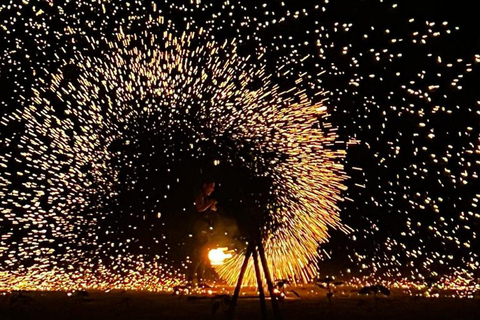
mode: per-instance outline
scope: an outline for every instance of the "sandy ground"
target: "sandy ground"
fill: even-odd
[[[221,305],[215,313],[211,313],[216,300],[210,296],[179,296],[163,293],[137,292],[117,292],[108,293],[102,292],[88,292],[88,295],[67,296],[66,292],[26,292],[12,300],[11,294],[0,295],[0,320],[33,319],[37,320],[48,319],[84,319],[93,320],[98,319],[107,320],[140,319],[144,320],[157,319],[225,319],[226,305]],[[282,319],[419,319],[480,319],[480,299],[429,298],[415,298],[407,296],[394,294],[389,297],[378,299],[376,309],[373,296],[334,297],[331,306],[323,295],[315,297],[291,297],[280,303]],[[239,300],[236,311],[235,319],[261,319],[258,299],[244,297]],[[268,318],[273,320],[273,315],[269,304]]]

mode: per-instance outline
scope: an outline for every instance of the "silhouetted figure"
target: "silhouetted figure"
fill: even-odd
[[[216,205],[217,201],[210,197],[215,188],[215,182],[211,179],[204,179],[199,189],[195,195],[195,200],[196,214],[193,225],[193,240],[194,242],[191,256],[192,262],[188,274],[188,281],[192,284],[200,284],[203,282],[205,270],[209,264],[208,255],[209,243],[215,230],[213,230],[218,219],[217,209]]]

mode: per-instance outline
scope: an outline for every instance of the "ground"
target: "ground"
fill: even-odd
[[[12,293],[0,295],[0,320],[32,319],[39,320],[69,319],[108,320],[139,319],[143,320],[158,319],[225,319],[226,305],[214,303],[221,300],[214,295],[197,295],[193,296],[133,291],[89,292],[69,296],[64,292],[25,292],[13,298]],[[480,299],[436,298],[413,297],[392,293],[391,297],[383,297],[377,300],[377,308],[373,296],[360,296],[356,294],[348,296],[334,296],[331,305],[323,294],[311,295],[298,290],[300,297],[292,296],[280,303],[282,318],[289,319],[407,319],[480,319]],[[258,300],[244,295],[238,302],[234,319],[261,319]],[[268,300],[268,319],[274,319]],[[212,313],[215,306],[219,306],[216,312]]]

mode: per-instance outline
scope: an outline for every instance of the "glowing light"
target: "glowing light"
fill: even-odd
[[[211,249],[208,254],[208,257],[212,266],[216,266],[223,265],[225,261],[226,260],[232,258],[232,254],[226,251],[229,249],[225,247],[220,247],[222,248]]]

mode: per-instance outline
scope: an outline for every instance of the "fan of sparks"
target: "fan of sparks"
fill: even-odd
[[[1,165],[8,170],[2,174],[2,196],[9,195],[2,205],[4,221],[25,234],[20,240],[13,240],[17,232],[6,233],[2,239],[2,254],[7,257],[7,266],[22,266],[19,271],[13,274],[5,273],[6,282],[18,288],[27,283],[39,285],[38,281],[32,281],[31,269],[37,277],[57,266],[53,272],[59,272],[64,264],[78,263],[76,285],[103,288],[129,282],[108,274],[97,258],[107,252],[104,244],[97,242],[104,202],[117,196],[118,172],[109,164],[117,155],[108,148],[112,142],[122,138],[126,129],[142,125],[138,119],[154,114],[158,116],[156,128],[165,136],[173,137],[176,130],[187,132],[191,140],[191,154],[201,154],[198,141],[222,139],[241,149],[248,144],[251,154],[261,155],[257,161],[263,161],[261,154],[274,154],[262,171],[255,172],[256,163],[244,163],[254,175],[270,177],[273,182],[270,192],[274,209],[269,212],[279,227],[266,235],[266,251],[274,278],[296,278],[306,281],[316,275],[318,260],[317,247],[327,239],[329,228],[345,229],[340,222],[338,202],[342,200],[343,181],[346,177],[341,162],[345,155],[334,131],[326,120],[327,110],[318,97],[316,103],[306,92],[295,87],[282,91],[262,65],[262,53],[243,57],[238,54],[235,39],[220,43],[210,39],[209,34],[201,28],[190,29],[185,31],[165,30],[158,35],[145,32],[127,34],[121,29],[108,40],[83,37],[94,49],[90,56],[80,52],[61,62],[56,73],[35,79],[32,98],[24,101],[24,106],[1,120],[5,127],[18,121],[22,128],[11,138],[1,139],[6,146],[16,143],[18,150],[2,155]],[[142,265],[133,265],[135,277],[128,286],[135,288],[143,279],[138,274],[150,273],[161,264],[155,259]],[[239,253],[218,270],[221,276],[233,281],[243,254]],[[139,259],[127,252],[118,257],[117,267]],[[150,24],[164,26],[164,18],[160,17]],[[12,166],[14,162],[21,163],[23,170],[16,171]],[[34,266],[23,267],[24,260],[34,261]],[[57,254],[56,244],[62,247],[62,254]],[[218,141],[217,150],[227,149]],[[56,287],[54,281],[42,287]],[[61,272],[67,278],[69,269]],[[300,75],[295,83],[303,83]],[[168,274],[169,266],[161,266]],[[261,84],[252,90],[252,83]],[[325,94],[320,91],[315,94],[321,97]]]
[[[443,276],[447,288],[457,288],[459,280],[470,292],[475,290],[472,280],[478,277],[479,166],[480,142],[478,130],[480,100],[476,88],[480,55],[469,48],[476,40],[447,19],[423,19],[417,2],[376,0],[362,1],[221,1],[61,1],[13,1],[0,5],[1,59],[0,78],[8,96],[1,95],[0,166],[2,284],[9,288],[58,288],[64,286],[107,288],[115,286],[156,289],[180,281],[185,270],[175,270],[165,260],[169,239],[162,234],[153,240],[165,254],[135,253],[143,243],[135,235],[116,241],[117,231],[104,225],[114,213],[121,185],[146,191],[139,178],[122,176],[116,163],[134,167],[143,154],[126,155],[110,147],[122,141],[124,149],[140,143],[139,133],[149,129],[168,142],[178,135],[188,136],[188,143],[152,150],[152,154],[167,153],[169,161],[187,153],[194,158],[205,157],[205,141],[212,142],[225,161],[239,162],[256,176],[271,178],[271,217],[279,227],[264,238],[272,271],[276,279],[308,280],[317,273],[318,245],[327,240],[331,227],[346,231],[340,220],[351,227],[347,241],[332,241],[321,247],[322,258],[343,251],[351,263],[347,266],[334,266],[343,272],[419,282],[429,276]],[[233,282],[243,256],[239,252],[216,269],[221,276]],[[163,210],[146,206],[131,214],[140,221]],[[150,191],[148,195],[166,199],[168,191]],[[153,166],[139,163],[148,178]],[[246,151],[240,160],[234,149]]]

